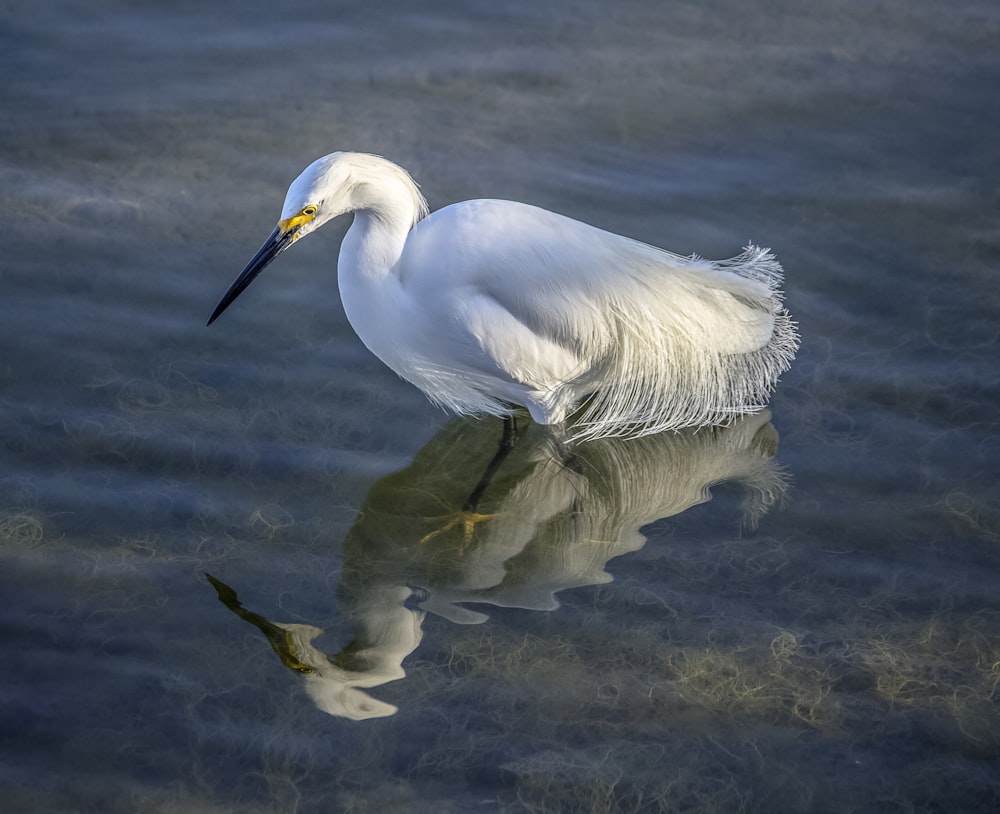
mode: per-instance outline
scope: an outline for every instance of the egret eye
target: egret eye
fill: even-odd
[[[313,205],[309,205],[302,209],[301,214],[307,216],[314,216],[317,212],[317,206]]]

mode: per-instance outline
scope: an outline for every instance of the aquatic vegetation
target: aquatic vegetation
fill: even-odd
[[[6,547],[31,548],[43,543],[44,529],[43,521],[40,515],[34,512],[23,510],[11,510],[4,512],[0,512],[0,544]]]

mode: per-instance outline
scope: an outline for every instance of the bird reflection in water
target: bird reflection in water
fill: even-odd
[[[774,460],[778,438],[766,410],[723,427],[659,434],[631,440],[601,439],[576,446],[570,454],[535,424],[513,445],[476,496],[474,511],[469,506],[469,484],[476,484],[496,451],[498,423],[455,418],[419,453],[409,467],[379,480],[371,489],[344,544],[344,562],[337,600],[354,625],[354,639],[336,654],[326,654],[312,644],[324,631],[311,625],[275,623],[242,607],[233,589],[209,575],[224,605],[260,629],[285,665],[303,675],[306,691],[320,710],[357,720],[393,715],[397,708],[368,694],[366,690],[406,676],[402,663],[421,643],[423,618],[429,612],[460,624],[478,624],[488,620],[483,605],[550,611],[558,607],[556,595],[560,590],[610,582],[607,562],[644,546],[642,527],[709,500],[711,486],[732,480],[743,487],[743,523],[751,527],[783,495],[787,482]]]

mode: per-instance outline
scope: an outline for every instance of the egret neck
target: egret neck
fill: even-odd
[[[399,261],[412,225],[418,214],[411,196],[401,183],[383,182],[383,186],[365,185],[362,189],[367,195],[357,201],[354,221],[343,239],[338,259],[338,285],[345,312],[352,327],[365,344],[388,365],[390,358],[398,356],[398,351],[390,341],[393,332],[385,330],[388,324],[396,324],[400,318],[403,297],[402,284],[399,274]]]

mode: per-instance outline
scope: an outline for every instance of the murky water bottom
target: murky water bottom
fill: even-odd
[[[611,20],[601,4],[384,6],[350,10],[305,4],[276,24],[270,6],[36,8],[0,33],[5,77],[0,202],[7,237],[0,275],[0,626],[0,784],[8,811],[721,811],[993,811],[1000,802],[1000,658],[997,323],[996,129],[997,11],[979,3],[748,9],[723,1],[695,6],[625,3]],[[570,457],[529,424],[476,502],[475,517],[461,511],[499,447],[500,421],[449,420],[371,357],[349,329],[337,299],[331,261],[346,223],[295,247],[210,330],[203,324],[218,297],[272,227],[286,183],[315,156],[339,148],[378,151],[410,168],[435,207],[470,196],[526,200],[679,252],[731,257],[749,238],[773,248],[786,267],[788,300],[804,346],[767,412],[726,429],[584,445]]]

